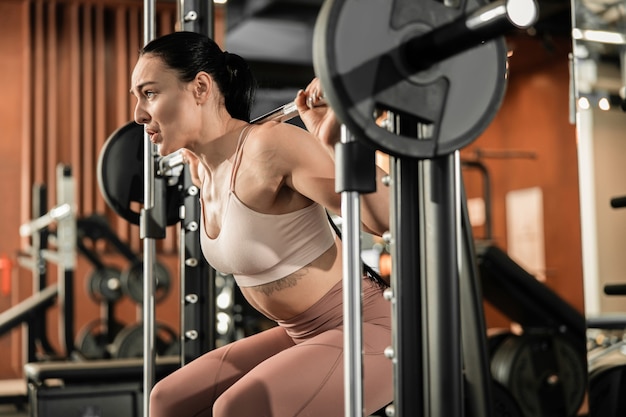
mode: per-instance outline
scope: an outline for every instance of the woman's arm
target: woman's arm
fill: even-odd
[[[335,146],[340,140],[340,124],[335,115],[334,111],[328,106],[318,106],[319,98],[323,95],[321,85],[318,79],[314,79],[306,88],[298,93],[294,102],[299,110],[300,116],[309,132],[313,134],[323,145],[333,161]],[[361,198],[361,213],[363,226],[369,232],[380,236],[389,229],[389,191],[387,186],[383,184],[382,178],[388,174],[377,164],[376,169],[376,192],[363,194]],[[334,184],[334,171],[332,176]],[[332,169],[334,170],[334,163]]]

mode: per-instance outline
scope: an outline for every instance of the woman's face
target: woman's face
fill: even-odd
[[[197,128],[199,124],[199,114],[194,110],[198,108],[190,83],[184,83],[179,80],[176,72],[165,65],[161,58],[150,54],[140,57],[133,71],[131,82],[131,92],[137,99],[134,115],[134,120],[139,124],[145,125],[151,141],[159,146],[160,155],[166,155],[184,147],[189,147],[197,138]]]

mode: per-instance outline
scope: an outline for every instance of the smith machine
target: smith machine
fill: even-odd
[[[487,126],[497,111],[505,90],[506,70],[506,50],[502,35],[511,29],[528,27],[536,21],[538,12],[534,1],[498,1],[487,4],[475,1],[451,2],[397,0],[392,2],[327,0],[323,5],[315,27],[313,55],[315,72],[321,79],[325,96],[343,123],[342,140],[337,149],[337,191],[342,193],[342,211],[344,218],[344,241],[345,416],[362,416],[361,333],[361,278],[359,194],[374,191],[374,150],[379,149],[391,155],[391,170],[388,184],[392,189],[391,229],[388,237],[392,253],[392,285],[386,296],[392,303],[394,322],[393,343],[387,354],[394,364],[395,399],[387,414],[402,416],[459,416],[464,415],[485,416],[491,414],[490,379],[480,299],[476,291],[471,235],[463,234],[461,207],[461,186],[458,150],[473,141]],[[153,167],[176,166],[174,156],[159,163],[146,159]],[[199,16],[185,9],[183,16]],[[148,179],[145,188],[154,187]]]
[[[316,75],[321,79],[326,99],[342,122],[342,139],[336,150],[337,190],[342,196],[344,251],[345,417],[363,417],[363,393],[361,367],[361,265],[359,195],[375,190],[375,150],[390,154],[391,228],[386,237],[392,252],[391,288],[385,293],[393,312],[393,339],[387,353],[394,366],[394,402],[385,410],[388,416],[414,417],[495,416],[493,388],[473,241],[465,209],[458,151],[478,137],[496,115],[505,91],[507,52],[503,35],[514,28],[528,28],[539,16],[534,0],[460,1],[416,0],[325,0],[314,30],[313,62]],[[102,149],[98,169],[99,186],[108,204],[124,219],[139,225],[144,244],[143,295],[143,398],[141,414],[148,416],[149,393],[158,374],[154,328],[154,290],[155,240],[164,238],[166,226],[180,223],[181,289],[181,366],[215,347],[215,281],[218,273],[204,261],[199,245],[199,209],[197,192],[178,152],[161,159],[139,125],[128,123],[113,134]],[[179,28],[213,36],[212,1],[179,1]],[[147,43],[154,37],[154,2],[144,2],[144,38]],[[254,121],[287,120],[297,115],[292,102]],[[132,211],[136,201],[144,205],[140,212]],[[112,377],[111,365],[99,367]]]

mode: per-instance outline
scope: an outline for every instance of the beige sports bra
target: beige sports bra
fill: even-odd
[[[242,132],[239,139],[232,171],[230,185],[226,197],[227,201],[222,219],[221,230],[217,237],[211,239],[206,232],[203,209],[201,225],[201,246],[204,256],[212,267],[223,273],[232,274],[239,286],[246,287],[261,285],[278,280],[299,270],[319,257],[333,245],[335,236],[323,207],[316,203],[293,212],[278,215],[261,213],[254,211],[241,202],[234,192],[235,180],[243,147],[250,129],[246,127]]]

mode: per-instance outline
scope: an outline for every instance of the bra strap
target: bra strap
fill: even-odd
[[[234,192],[235,180],[238,169],[241,162],[242,154],[242,150],[249,133],[250,129],[253,125],[246,125],[242,130],[239,136],[236,149],[235,157],[231,174],[230,189],[231,192]]]

